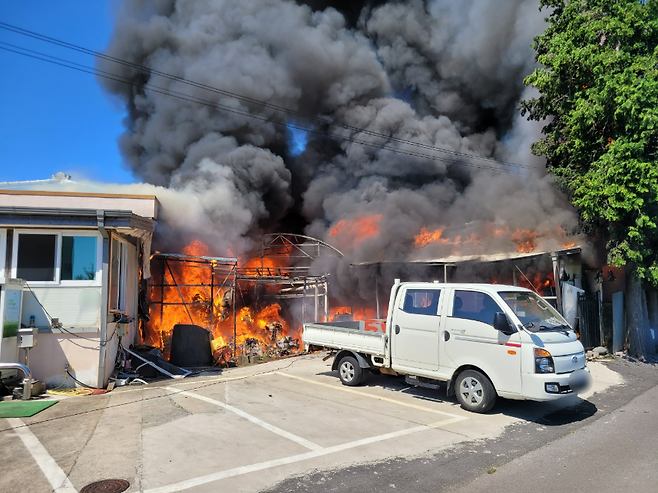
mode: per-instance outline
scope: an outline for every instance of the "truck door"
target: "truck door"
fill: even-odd
[[[391,332],[392,365],[394,369],[410,369],[437,370],[439,365],[439,335],[441,318],[438,314],[441,290],[428,288],[413,289],[409,288],[402,292],[396,304]]]
[[[521,339],[518,333],[507,335],[494,329],[493,325],[494,313],[506,311],[489,294],[473,290],[455,290],[449,301],[452,301],[452,310],[448,309],[443,336],[445,352],[457,367],[464,365],[475,365],[487,373],[499,392],[521,394]]]

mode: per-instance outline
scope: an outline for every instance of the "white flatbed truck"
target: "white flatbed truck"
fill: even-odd
[[[390,375],[404,375],[409,384],[438,389],[440,382],[447,382],[447,395],[455,395],[463,409],[483,413],[492,408],[498,396],[510,399],[548,401],[586,390],[591,382],[584,349],[573,330],[560,314],[545,300],[531,291],[521,287],[491,284],[410,282],[400,283],[397,279],[391,290],[387,319],[373,322],[304,323],[302,339],[305,345],[328,348],[336,351],[332,368],[338,371],[341,382],[347,386],[361,385],[372,369]]]

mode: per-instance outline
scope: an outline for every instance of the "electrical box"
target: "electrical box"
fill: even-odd
[[[125,336],[128,332],[127,328],[127,324],[121,323],[117,323],[116,326],[116,335],[120,338]]]
[[[30,327],[26,328],[22,328],[18,329],[18,348],[32,348],[37,345],[37,341],[38,329],[34,327]]]

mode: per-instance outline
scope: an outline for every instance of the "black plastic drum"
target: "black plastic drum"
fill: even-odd
[[[182,367],[210,366],[213,363],[210,343],[211,339],[211,332],[204,328],[196,325],[178,324],[174,326],[171,343],[170,356],[170,363]]]

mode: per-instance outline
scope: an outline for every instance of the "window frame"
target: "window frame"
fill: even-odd
[[[438,309],[441,301],[442,289],[440,288],[433,287],[431,288],[407,288],[401,298],[400,309],[408,314],[421,315],[440,316]],[[408,296],[414,296],[423,293],[432,293],[432,295],[437,294],[437,298],[431,302],[428,306],[415,306],[415,301],[412,307],[408,307],[406,301]]]
[[[110,262],[108,280],[108,311],[115,313],[126,313],[126,309],[127,290],[128,284],[127,280],[128,270],[127,266],[128,262],[128,249],[131,244],[119,235],[113,234],[110,240]],[[114,254],[113,250],[115,240],[119,248],[117,257],[119,264],[116,305],[113,302],[113,297],[112,288],[114,280]]]
[[[12,258],[11,267],[11,277],[16,278],[18,266],[18,244],[20,235],[47,235],[56,237],[54,265],[55,273],[53,281],[26,281],[32,286],[50,287],[54,286],[71,287],[97,287],[102,285],[102,243],[100,234],[95,231],[73,230],[24,229],[15,229],[13,233]],[[92,237],[96,238],[96,251],[95,280],[61,280],[61,273],[62,251],[62,237]]]
[[[7,260],[6,258],[7,252],[6,244],[7,246],[7,239],[8,233],[6,228],[0,228],[0,282],[4,283],[7,278],[6,266]]]

